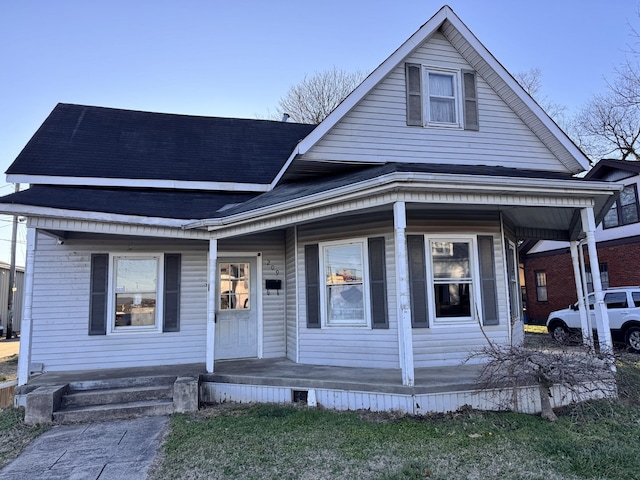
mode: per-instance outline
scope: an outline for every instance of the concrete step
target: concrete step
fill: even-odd
[[[134,402],[164,399],[171,399],[173,394],[173,384],[168,385],[135,386],[120,388],[85,390],[72,390],[63,396],[60,409],[74,408],[84,406]]]
[[[89,422],[96,422],[117,419],[138,418],[136,417],[169,415],[173,413],[174,409],[172,399],[162,399],[158,400],[141,401],[104,405],[94,405],[68,408],[54,412],[53,417],[54,422],[62,424]]]
[[[174,375],[160,375],[156,376],[133,377],[127,378],[114,378],[89,380],[69,382],[69,387],[71,391],[90,390],[99,390],[134,387],[140,387],[164,385],[173,385],[177,377]]]

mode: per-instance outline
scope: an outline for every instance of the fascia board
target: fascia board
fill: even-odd
[[[300,141],[294,151],[271,184],[271,189],[276,186],[296,156],[304,154],[323,137],[330,130],[353,108],[406,57],[425,40],[436,31],[445,20],[454,14],[448,6],[444,6],[407,40],[385,60],[358,86],[308,135]]]
[[[37,184],[52,185],[97,187],[155,188],[161,189],[198,190],[236,192],[256,192],[263,193],[269,190],[270,184],[237,183],[231,182],[216,182],[165,180],[137,179],[113,178],[83,177],[49,176],[43,175],[29,175],[13,174],[6,177],[8,183],[19,183],[35,185]]]
[[[73,210],[44,207],[20,204],[4,204],[0,203],[0,214],[23,216],[28,217],[33,216],[55,218],[61,218],[73,220],[106,222],[113,223],[138,225],[173,228],[181,228],[184,224],[186,220],[182,219],[171,219],[155,217],[149,217],[130,215],[112,214],[101,212],[88,212]]]
[[[592,182],[559,180],[467,175],[459,175],[413,172],[395,172],[365,181],[336,188],[305,197],[222,218],[201,220],[183,225],[185,229],[208,227],[210,230],[235,223],[249,221],[255,218],[318,205],[326,202],[343,201],[355,196],[367,196],[381,189],[417,188],[425,191],[434,190],[449,190],[459,192],[485,192],[507,194],[566,195],[613,195],[623,187],[606,182]]]

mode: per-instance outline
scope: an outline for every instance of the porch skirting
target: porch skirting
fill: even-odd
[[[215,361],[215,373],[206,373],[204,364],[177,365],[43,373],[32,377],[27,384],[16,389],[15,406],[27,406],[27,396],[41,387],[64,389],[69,386],[76,389],[133,387],[168,378],[174,385],[186,377],[193,379],[193,404],[210,404],[230,402],[291,404],[296,403],[333,410],[367,410],[376,412],[391,411],[414,415],[451,412],[466,408],[495,411],[513,410],[525,413],[536,413],[541,411],[538,385],[515,387],[508,385],[493,389],[481,389],[475,384],[481,365],[467,364],[415,369],[416,385],[404,386],[400,369],[379,369],[298,364],[284,358]],[[551,388],[551,403],[554,408],[590,399],[616,396],[616,387],[613,379],[599,384],[587,381],[578,389],[571,390],[557,385]]]
[[[538,386],[515,387],[507,387],[499,389],[471,390],[407,394],[371,391],[366,391],[295,387],[222,383],[203,381],[200,386],[200,402],[212,404],[229,402],[242,403],[267,403],[290,404],[301,398],[305,398],[308,405],[334,410],[343,411],[368,410],[374,412],[399,412],[412,415],[453,412],[466,408],[490,411],[507,411],[511,410],[530,414],[539,413],[541,409]],[[586,382],[577,392],[555,384],[551,391],[553,409],[576,402],[599,398],[611,397],[615,387],[611,385],[597,385],[592,382]]]

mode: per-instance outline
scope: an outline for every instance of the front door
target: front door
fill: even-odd
[[[217,268],[218,284],[218,293],[216,313],[216,324],[214,356],[216,360],[238,358],[257,357],[258,350],[257,339],[258,322],[257,309],[257,262],[255,257],[241,257],[225,258],[218,258]]]

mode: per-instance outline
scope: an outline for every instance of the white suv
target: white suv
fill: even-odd
[[[613,341],[617,343],[624,342],[631,351],[640,352],[640,287],[618,287],[604,290],[604,301],[607,307],[611,332]],[[571,333],[579,333],[581,326],[577,302],[566,309],[551,312],[547,321],[547,329],[556,341],[565,342]],[[596,325],[593,307],[594,303],[594,294],[590,293],[588,297],[590,312],[591,326],[595,331]]]

